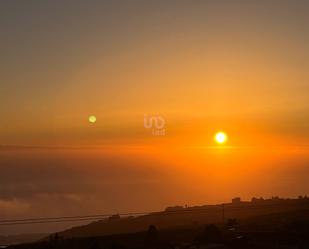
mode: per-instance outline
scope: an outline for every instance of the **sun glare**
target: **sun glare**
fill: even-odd
[[[225,133],[221,131],[216,133],[214,138],[216,142],[216,143],[221,144],[222,144],[226,143],[227,139],[227,137],[226,133]]]

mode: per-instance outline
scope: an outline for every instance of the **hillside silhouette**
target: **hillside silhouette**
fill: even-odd
[[[190,207],[183,207],[179,206],[169,207],[162,211],[136,217],[122,217],[117,215],[82,226],[75,227],[49,236],[35,243],[22,244],[9,247],[11,249],[25,249],[32,248],[39,249],[48,248],[71,249],[87,248],[98,249],[102,248],[113,249],[139,248],[178,249],[219,248],[223,249],[228,248],[280,248],[297,248],[302,249],[309,248],[309,198],[303,196],[296,199],[282,199],[275,197],[267,200],[254,198],[249,202],[242,201],[236,197],[232,202],[218,205],[209,205]]]
[[[117,215],[82,226],[74,227],[59,233],[62,238],[70,238],[96,236],[100,236],[116,234],[133,233],[145,231],[145,230],[150,224],[160,228],[161,229],[169,229],[180,226],[193,227],[205,224],[220,224],[230,219],[234,219],[241,220],[251,218],[257,216],[269,215],[277,213],[284,213],[303,210],[308,210],[309,206],[309,198],[306,197],[297,199],[281,199],[277,197],[272,197],[274,198],[264,200],[253,198],[250,202],[242,201],[238,198],[233,199],[231,203],[220,204],[218,205],[208,205],[189,207],[176,206],[167,208],[161,212],[156,212],[141,216],[136,217],[132,216],[124,217]]]

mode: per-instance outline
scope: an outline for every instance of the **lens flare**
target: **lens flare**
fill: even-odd
[[[93,124],[93,122],[94,124],[97,120],[96,116],[92,115],[91,116],[90,115],[88,119],[89,121],[89,122]]]

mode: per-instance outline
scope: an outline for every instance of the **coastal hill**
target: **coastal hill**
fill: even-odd
[[[143,232],[147,230],[150,224],[162,229],[169,229],[177,227],[186,227],[190,228],[205,224],[221,224],[230,219],[236,219],[240,221],[260,216],[284,213],[292,213],[304,215],[304,211],[309,218],[309,197],[300,197],[297,199],[283,199],[276,197],[270,199],[254,198],[250,201],[243,201],[239,198],[234,198],[231,203],[220,204],[216,205],[208,205],[188,207],[176,206],[167,208],[161,212],[156,212],[140,216],[131,216],[121,217],[116,214],[108,218],[91,223],[87,225],[75,227],[58,233],[57,235],[61,238],[68,239],[66,238],[86,237],[110,235]]]

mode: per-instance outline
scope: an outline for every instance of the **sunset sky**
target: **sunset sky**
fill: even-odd
[[[42,1],[2,0],[0,4],[0,117],[0,219],[64,215],[76,215],[111,212],[159,210],[172,205],[195,205],[226,202],[237,195],[247,200],[254,196],[270,197],[276,195],[287,197],[309,194],[309,62],[309,2],[304,0],[217,1],[143,0],[88,1],[84,0]],[[144,127],[144,114],[161,116],[165,121],[165,135],[153,135],[151,130]],[[224,145],[219,145],[213,140],[217,131],[224,131],[229,138]],[[0,228],[0,234],[23,232],[24,227]],[[59,229],[59,225],[32,226],[31,231]],[[88,122],[91,115],[96,117],[95,123]]]

